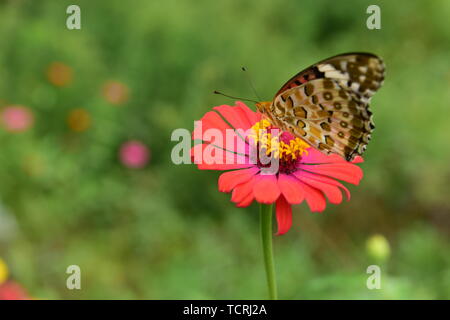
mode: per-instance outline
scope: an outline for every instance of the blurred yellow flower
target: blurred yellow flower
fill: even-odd
[[[129,91],[128,87],[124,84],[118,81],[109,81],[107,82],[106,82],[102,89],[102,94],[103,96],[109,103],[114,104],[122,104],[128,101]]]
[[[9,271],[7,266],[5,262],[0,258],[0,284],[4,283],[8,278],[9,274]]]
[[[78,109],[73,109],[69,114],[67,118],[67,123],[70,129],[77,132],[81,132],[86,130],[90,127],[91,123],[91,119],[90,115],[86,110],[81,108],[76,108]]]
[[[372,236],[367,240],[366,246],[369,256],[374,259],[381,262],[386,260],[389,258],[390,254],[390,246],[388,241],[383,235],[379,234],[376,234]]]
[[[22,168],[26,174],[32,177],[37,177],[42,175],[45,171],[46,167],[44,159],[41,154],[40,154],[36,152],[32,152],[30,153],[25,155],[22,160]]]
[[[52,62],[47,69],[47,77],[50,83],[51,83],[56,86],[63,87],[69,85],[72,81],[72,69],[68,66],[63,63],[59,62]]]

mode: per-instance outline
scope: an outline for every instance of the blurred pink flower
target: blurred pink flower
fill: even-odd
[[[140,168],[144,167],[147,163],[149,159],[149,150],[147,146],[139,141],[134,140],[123,143],[120,149],[119,154],[120,159],[123,165],[130,168]]]
[[[21,132],[25,131],[32,126],[34,121],[34,117],[30,109],[23,106],[14,105],[12,106],[8,106],[3,108],[0,115],[0,120],[2,124],[7,131],[14,132]]]
[[[10,280],[2,284],[0,284],[0,300],[29,300],[31,299],[25,290],[19,284],[15,282]]]

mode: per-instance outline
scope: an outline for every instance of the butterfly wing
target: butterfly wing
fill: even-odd
[[[370,139],[374,126],[368,104],[358,99],[352,91],[341,86],[337,80],[323,78],[309,81],[302,85],[287,90],[277,96],[271,106],[269,117],[274,124],[283,130],[288,131],[301,138],[314,147],[325,153],[336,153],[350,161],[357,155],[362,155]]]
[[[321,61],[300,72],[285,83],[274,97],[287,90],[303,84],[315,79],[321,79],[326,78],[338,81],[342,87],[347,88],[355,93],[359,99],[369,103],[371,97],[381,86],[383,82],[385,69],[383,61],[375,55],[368,53],[346,53],[329,58]]]
[[[280,128],[290,132],[306,141],[314,147],[326,153],[337,153],[349,161],[363,153],[371,137],[374,126],[369,105],[370,98],[381,85],[384,79],[384,65],[381,59],[372,54],[364,53],[350,53],[336,56],[322,61],[302,71],[292,78],[280,89],[266,114],[273,123]]]

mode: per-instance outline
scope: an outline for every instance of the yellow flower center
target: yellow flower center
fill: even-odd
[[[275,127],[266,119],[262,119],[262,120],[253,125],[251,133],[248,137],[260,148],[265,150],[266,155],[270,155],[280,160],[289,161],[296,160],[304,154],[307,155],[308,153],[307,149],[310,147],[306,142],[288,132],[284,132]]]

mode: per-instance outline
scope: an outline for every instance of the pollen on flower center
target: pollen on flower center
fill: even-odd
[[[279,159],[279,172],[284,173],[290,173],[295,171],[301,159],[302,155],[307,155],[308,151],[307,150],[310,146],[301,139],[288,132],[282,131],[278,128],[274,126],[266,119],[263,119],[252,126],[252,132],[249,136],[258,150],[265,150],[265,154],[276,159]],[[264,167],[259,160],[257,166]]]

